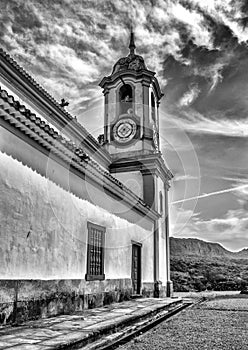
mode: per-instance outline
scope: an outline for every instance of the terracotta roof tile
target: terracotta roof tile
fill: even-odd
[[[36,82],[34,78],[23,69],[15,60],[0,47],[0,55],[4,58],[20,73],[37,89],[45,96],[49,99],[49,101],[59,109],[61,113],[62,113],[81,128],[87,135],[91,140],[98,144],[98,141],[85,129],[83,125],[78,122],[75,118],[71,116],[71,114],[64,109],[43,87]]]

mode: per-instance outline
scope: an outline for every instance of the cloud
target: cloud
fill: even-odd
[[[227,181],[231,181],[233,184],[233,194],[236,196],[241,207],[247,210],[248,210],[248,181],[247,177],[245,178],[241,177],[235,178],[225,177],[223,178]]]
[[[176,226],[172,227],[172,232],[173,236],[178,237],[192,237],[209,241],[221,243],[225,248],[233,250],[238,250],[248,246],[247,241],[248,220],[247,215],[247,211],[242,209],[236,210],[228,210],[224,216],[220,218],[215,218],[208,220],[204,220],[200,219],[200,213],[195,214],[191,216],[186,225],[181,226],[179,221]],[[187,211],[184,215],[188,215]]]
[[[198,96],[200,92],[200,88],[199,90],[198,85],[193,85],[180,99],[178,103],[181,107],[185,106],[189,106],[190,105],[195,101]]]
[[[193,40],[196,45],[208,47],[209,49],[213,49],[213,38],[211,32],[205,22],[202,14],[194,10],[191,10],[176,2],[176,3],[171,6],[171,14],[173,18],[186,25],[189,32],[189,38]]]
[[[192,71],[195,76],[201,76],[205,78],[206,78],[206,80],[210,82],[209,90],[208,93],[212,92],[217,85],[217,84],[221,82],[223,78],[222,74],[222,70],[223,70],[227,63],[227,56],[225,59],[221,59],[213,64],[209,64],[205,67],[200,65],[192,68]]]
[[[176,118],[175,122],[178,124],[178,127],[191,133],[207,134],[216,135],[222,135],[228,137],[247,138],[248,134],[248,118],[244,119],[239,119],[231,118],[227,119],[225,116],[216,114],[211,115],[211,112],[207,117],[202,114],[191,108],[186,109],[182,110],[175,109],[173,112]],[[187,104],[187,99],[183,97],[181,104],[185,101]],[[189,98],[191,97],[189,94]]]
[[[197,180],[198,178],[198,177],[187,174],[183,174],[185,175],[176,175],[173,179],[173,181],[182,181],[193,180]]]
[[[83,59],[78,57],[73,49],[57,44],[57,45],[52,44],[50,45],[40,45],[36,53],[41,57],[51,61],[54,66],[60,65],[60,69],[68,73],[75,79],[76,78],[82,80],[86,83],[95,81],[98,76],[99,72],[96,66],[93,62],[90,63]],[[69,75],[68,78],[69,81]]]
[[[247,247],[247,239],[248,219],[245,210],[240,209],[236,210],[229,210],[223,218],[217,218],[206,221],[200,221],[196,224],[197,230],[204,232],[204,237],[209,237],[207,238],[212,239],[221,243],[227,247],[234,247],[235,249],[239,249]]]
[[[204,14],[214,18],[217,22],[221,22],[225,25],[230,28],[240,43],[247,41],[248,37],[248,30],[242,25],[243,21],[240,20],[248,15],[242,13],[242,8],[245,9],[245,2],[240,1],[224,0],[209,0],[205,2],[198,0],[190,0],[190,3],[196,8],[201,9]]]

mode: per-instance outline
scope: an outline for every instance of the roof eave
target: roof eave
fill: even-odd
[[[63,129],[64,133],[72,134],[80,140],[81,139],[85,145],[87,147],[95,154],[107,165],[111,162],[111,157],[107,151],[101,147],[101,146],[93,136],[63,108],[59,104],[48,92],[44,89],[22,68],[7,54],[0,48],[0,74],[3,78],[3,79],[12,84],[14,83],[15,88],[23,95],[32,100],[37,106],[41,110],[45,111],[48,121],[54,124],[59,130]]]

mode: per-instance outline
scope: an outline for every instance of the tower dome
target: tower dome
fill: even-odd
[[[116,63],[113,68],[112,74],[124,70],[133,70],[138,71],[142,70],[147,69],[144,61],[143,57],[136,54],[135,53],[135,49],[136,47],[134,41],[134,34],[132,30],[131,31],[129,48],[130,52],[128,56],[120,58]]]

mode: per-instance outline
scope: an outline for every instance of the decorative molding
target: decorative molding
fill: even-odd
[[[139,242],[134,240],[131,240],[131,244],[134,245],[136,245],[142,247],[142,243]]]
[[[146,154],[146,155],[138,153],[131,156],[128,154],[122,154],[122,159],[116,159],[110,166],[110,172],[113,173],[132,171],[139,171],[142,173],[153,173],[159,175],[169,187],[169,180],[173,179],[173,175],[171,172],[166,166],[162,157],[162,154],[159,152],[157,153]]]
[[[103,93],[105,93],[105,90],[108,89],[116,84],[120,78],[121,76],[122,78],[127,77],[134,78],[137,83],[140,80],[144,85],[149,86],[152,84],[157,95],[158,100],[160,100],[164,95],[161,91],[157,78],[155,76],[155,72],[154,72],[142,69],[144,70],[137,71],[133,70],[125,70],[117,72],[109,76],[103,78],[99,84],[100,87],[103,88]]]

